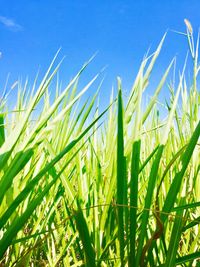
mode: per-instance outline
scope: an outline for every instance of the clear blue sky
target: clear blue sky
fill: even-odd
[[[98,51],[96,58],[83,76],[83,83],[87,81],[103,67],[107,65],[105,82],[102,88],[101,98],[108,98],[112,85],[116,85],[116,76],[121,75],[125,89],[129,91],[141,59],[150,46],[153,52],[166,30],[170,29],[180,31],[185,31],[184,18],[190,19],[196,33],[200,25],[200,0],[168,0],[164,1],[152,0],[139,1],[129,0],[103,0],[99,1],[85,0],[47,0],[22,0],[16,1],[0,0],[0,50],[2,54],[0,61],[0,92],[2,93],[7,74],[10,73],[9,86],[20,76],[24,81],[27,75],[33,80],[39,68],[42,75],[58,48],[62,47],[60,58],[66,54],[66,58],[61,68],[61,78],[65,84],[91,55]],[[178,66],[183,63],[187,50],[187,42],[184,37],[173,32],[169,31],[152,80],[159,78],[169,63],[173,56],[177,55]]]

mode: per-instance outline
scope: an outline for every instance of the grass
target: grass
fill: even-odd
[[[199,37],[194,41],[191,25],[186,21],[187,30],[186,35],[193,64],[193,75],[192,84],[188,83],[185,74],[186,62],[180,75],[177,87],[166,81],[174,64],[174,59],[167,67],[147,106],[143,108],[143,95],[151,80],[151,74],[164,42],[165,35],[154,53],[142,61],[139,70],[127,101],[123,97],[123,84],[118,77],[118,91],[116,99],[112,91],[109,106],[100,114],[97,102],[98,90],[91,99],[84,100],[83,96],[98,77],[97,74],[82,90],[78,89],[78,81],[91,59],[82,68],[61,93],[57,84],[55,100],[50,104],[49,88],[60,66],[54,66],[58,55],[53,60],[37,90],[35,81],[32,91],[19,90],[15,108],[9,114],[6,94],[1,102],[0,127],[0,266],[134,266],[198,266],[200,262],[200,174],[200,145],[199,141],[200,129],[199,114],[200,94],[197,88],[199,68],[198,61],[198,51]],[[158,97],[161,90],[167,84],[171,95],[169,102],[162,103],[166,109],[166,119],[160,119]],[[42,100],[43,106],[37,116],[33,114]]]

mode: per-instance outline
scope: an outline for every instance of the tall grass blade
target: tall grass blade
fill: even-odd
[[[135,259],[136,253],[136,241],[137,221],[137,215],[138,199],[138,195],[139,175],[139,169],[140,155],[140,151],[141,141],[135,141],[133,145],[132,151],[131,170],[130,191],[130,234],[129,236],[130,244],[129,267],[137,265],[136,264],[136,257]]]
[[[187,168],[198,140],[200,135],[200,120],[190,140],[186,149],[181,158],[181,161],[182,167],[180,171],[176,173],[176,174],[171,185],[166,197],[162,211],[163,211],[163,213],[161,216],[162,221],[165,222],[165,221],[167,218],[167,217],[164,213],[169,213],[174,206],[176,199],[177,195],[179,192],[182,181],[184,177],[184,174]]]
[[[86,262],[86,266],[90,267],[94,267],[96,266],[95,257],[95,252],[93,246],[91,242],[91,239],[87,225],[87,224],[83,215],[83,213],[79,205],[78,204],[79,209],[76,212],[74,218],[75,218],[76,226],[78,231],[83,245],[83,249],[85,254]]]
[[[123,124],[123,106],[122,101],[121,82],[119,78],[118,81],[118,89],[119,87],[118,96],[118,116],[117,145],[117,204],[119,205],[117,209],[118,213],[118,218],[117,216],[118,222],[118,231],[120,247],[120,252],[121,266],[123,267],[124,265],[124,206],[123,208],[124,200],[125,180],[125,175],[124,177],[125,172],[124,167],[124,145]]]
[[[170,267],[175,265],[176,258],[178,246],[179,246],[180,239],[182,231],[183,218],[182,217],[183,211],[179,211],[181,210],[177,211],[174,224],[171,235],[170,239],[169,248],[168,246],[167,256],[166,260],[165,267]]]

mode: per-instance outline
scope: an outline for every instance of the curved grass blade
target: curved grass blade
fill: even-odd
[[[179,192],[179,191],[184,175],[189,163],[198,140],[200,135],[200,120],[191,138],[185,151],[182,156],[181,160],[182,166],[181,170],[176,174],[171,185],[166,197],[164,205],[162,210],[161,219],[163,222],[164,223],[167,218],[167,217],[165,214],[170,212],[174,206],[176,199],[177,195]]]
[[[35,186],[45,174],[47,172],[67,153],[81,140],[96,123],[107,111],[109,107],[101,113],[82,133],[75,139],[71,142],[49,163],[30,181],[22,191],[16,198],[12,203],[11,205],[0,219],[0,229],[2,228],[16,208],[27,196],[33,189]]]
[[[20,124],[19,123],[13,132],[12,130],[12,132],[6,140],[3,145],[0,149],[0,169],[2,169],[11,154],[17,143],[25,128],[26,128],[27,122],[30,116],[36,105],[39,101],[47,88],[49,84],[58,70],[59,67],[61,63],[59,64],[58,65],[50,76],[48,79],[48,77],[52,68],[53,65],[57,57],[57,53],[51,63],[49,68],[46,73],[43,79],[28,108],[23,119]]]

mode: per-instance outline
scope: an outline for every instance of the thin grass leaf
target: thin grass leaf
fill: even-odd
[[[5,141],[5,134],[4,119],[4,114],[0,114],[0,148],[2,146]]]
[[[183,227],[182,231],[184,232],[185,231],[199,224],[200,224],[200,216],[196,218]]]
[[[15,219],[16,220],[12,223],[3,236],[3,237],[0,241],[0,258],[1,260],[3,256],[7,249],[10,245],[17,234],[22,228],[30,217],[36,208],[42,201],[45,195],[48,193],[52,186],[56,181],[57,180],[54,180],[48,184],[45,188],[39,195],[38,197],[31,202],[30,202],[28,207],[27,209],[22,215]],[[59,178],[59,177],[60,176],[56,177]]]
[[[80,135],[70,143],[49,163],[31,180],[16,198],[8,209],[5,213],[0,219],[0,229],[2,228],[16,208],[27,196],[32,190],[35,186],[45,174],[46,173],[58,162],[59,162],[61,158],[73,148],[88,132],[102,116],[106,113],[109,108],[109,107],[99,115]]]
[[[119,78],[118,79],[118,86],[119,90],[118,95],[118,118],[117,145],[117,204],[119,204],[119,206],[117,210],[118,212],[118,231],[120,246],[120,252],[121,266],[123,267],[124,265],[124,210],[123,206],[124,202],[125,180],[124,173],[125,173],[124,166],[124,145],[123,124],[123,108],[122,99],[121,86],[121,82]]]
[[[190,261],[194,261],[195,259],[199,259],[200,257],[200,251],[196,251],[198,252],[192,253],[190,254],[182,257],[178,257],[176,260],[176,265],[184,264],[185,263]]]
[[[196,145],[200,135],[200,120],[190,140],[186,149],[181,158],[182,167],[181,170],[177,173],[176,174],[171,185],[166,197],[164,205],[162,210],[163,214],[162,213],[161,218],[164,223],[167,218],[167,216],[163,213],[169,213],[174,206],[176,199],[178,193],[183,179],[184,178],[184,174],[187,168],[191,158]]]
[[[136,241],[137,221],[137,215],[138,197],[138,193],[139,175],[139,171],[140,153],[141,141],[137,141],[133,143],[132,151],[131,170],[130,192],[130,220],[130,232],[129,237],[130,247],[129,262],[129,266],[135,266],[136,264],[136,257],[135,259],[136,253]]]
[[[183,221],[182,214],[183,216],[183,211],[180,211],[180,210],[176,212],[176,215],[172,231],[170,239],[170,241],[167,253],[166,261],[164,266],[166,267],[170,267],[175,265],[176,257],[179,244],[180,239],[181,237]]]
[[[149,175],[147,191],[145,199],[144,209],[142,213],[141,220],[141,226],[140,233],[138,239],[138,246],[136,258],[136,266],[139,266],[141,261],[143,261],[145,260],[141,258],[144,241],[146,234],[148,225],[149,211],[152,204],[152,200],[154,189],[155,191],[156,180],[160,163],[164,148],[164,146],[163,145],[159,146],[159,147],[155,156],[155,158],[152,165],[150,175]]]
[[[12,162],[6,170],[4,175],[1,177],[0,184],[0,189],[1,187],[0,194],[0,204],[1,204],[3,199],[6,194],[7,190],[11,187],[13,180],[16,176],[18,174],[22,171],[25,166],[29,161],[33,155],[33,150],[31,149],[28,150],[23,152],[22,151],[18,152]]]
[[[86,263],[87,266],[90,267],[94,267],[96,266],[95,257],[95,252],[93,246],[92,242],[91,244],[91,239],[87,225],[86,221],[84,217],[81,209],[79,205],[78,204],[78,209],[75,213],[74,219],[75,217],[76,226],[80,236],[82,242],[85,255]]]

